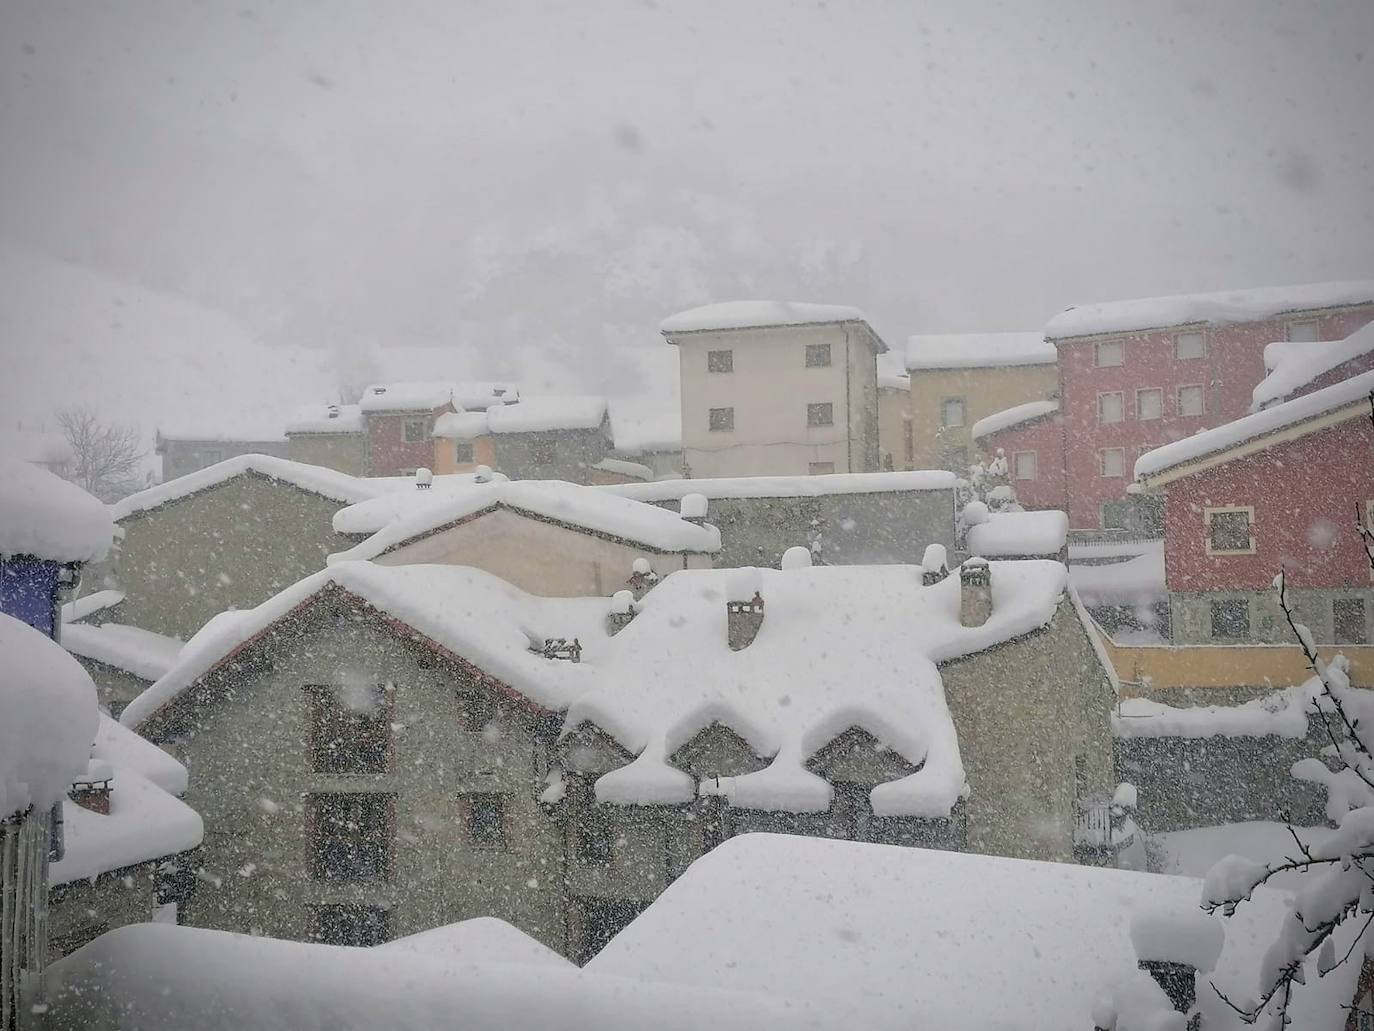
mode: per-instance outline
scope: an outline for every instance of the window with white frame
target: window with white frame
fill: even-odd
[[[1194,417],[1205,415],[1205,394],[1203,385],[1184,385],[1177,388],[1177,407],[1179,416]]]
[[[1253,534],[1254,512],[1253,506],[1226,506],[1205,509],[1204,516],[1207,533],[1207,553],[1211,555],[1242,554],[1251,554],[1255,552],[1255,539]]]
[[[1175,358],[1181,360],[1203,358],[1206,354],[1206,339],[1204,333],[1199,331],[1178,333],[1174,338],[1175,348]]]
[[[1100,475],[1104,477],[1111,477],[1120,478],[1125,476],[1125,448],[1105,448],[1098,451]]]
[[[962,427],[965,423],[965,400],[961,397],[955,398],[945,398],[942,407],[942,425],[946,428]]]
[[[1121,391],[1099,393],[1097,397],[1098,419],[1100,424],[1121,423],[1124,419],[1124,396]]]
[[[1038,475],[1038,457],[1036,451],[1018,451],[1013,453],[1013,475],[1016,480],[1036,480]]]
[[[1287,339],[1292,342],[1315,342],[1320,340],[1320,327],[1317,320],[1302,320],[1289,323],[1287,330]]]
[[[1137,419],[1143,421],[1160,420],[1163,415],[1163,409],[1162,390],[1158,388],[1147,388],[1136,390],[1136,411]]]
[[[1122,366],[1124,362],[1124,342],[1119,340],[1101,341],[1096,344],[1094,354],[1096,367],[1109,367]]]

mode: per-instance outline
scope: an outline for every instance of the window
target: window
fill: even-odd
[[[308,815],[312,840],[313,876],[318,880],[380,880],[390,876],[394,814],[394,796],[388,793],[317,793],[309,796]]]
[[[1255,552],[1255,541],[1252,533],[1254,513],[1252,506],[1230,506],[1206,509],[1204,513],[1208,536],[1206,550],[1208,554],[1249,554]]]
[[[1123,392],[1114,392],[1098,393],[1097,398],[1098,418],[1100,424],[1119,423],[1124,420],[1124,399]]]
[[[429,418],[421,419],[408,419],[403,422],[403,438],[405,443],[418,443],[423,442],[430,438],[431,431]]]
[[[1120,499],[1106,501],[1101,504],[1099,513],[1100,525],[1103,529],[1122,530],[1128,530],[1130,523],[1130,507],[1129,502]]]
[[[593,805],[578,826],[577,836],[578,854],[582,864],[606,866],[613,862],[614,856],[615,835],[606,814],[600,807]]]
[[[497,716],[497,704],[490,694],[482,691],[464,691],[457,692],[458,722],[462,731],[479,732],[485,729]]]
[[[1124,448],[1108,448],[1099,450],[1100,475],[1104,477],[1124,477],[1125,452]]]
[[[712,408],[709,412],[709,431],[714,432],[728,432],[734,430],[734,410],[732,406],[723,408]]]
[[[1100,367],[1109,367],[1122,366],[1124,362],[1124,345],[1122,341],[1099,341],[1095,346],[1095,366]]]
[[[807,368],[820,367],[830,367],[832,362],[831,357],[831,344],[811,344],[806,346],[805,359],[805,364]]]
[[[943,401],[942,410],[942,425],[946,428],[962,427],[965,423],[965,400],[961,397],[956,398],[947,398]]]
[[[707,354],[707,368],[709,373],[733,373],[733,350],[710,350]]]
[[[1154,388],[1136,390],[1136,407],[1137,419],[1142,421],[1157,420],[1162,418],[1162,390]]]
[[[359,947],[368,947],[381,944],[390,940],[390,911],[385,907],[355,903],[317,905],[313,907],[311,933],[311,939],[326,944]]]
[[[312,772],[331,774],[360,774],[385,772],[388,767],[391,748],[391,716],[393,693],[387,685],[373,684],[305,685],[309,710],[309,747]]]
[[[1201,358],[1206,355],[1206,346],[1205,335],[1201,332],[1178,333],[1175,337],[1175,358],[1181,360]]]
[[[1211,603],[1211,634],[1213,638],[1232,639],[1240,639],[1248,636],[1250,628],[1249,602],[1245,599],[1228,599]]]
[[[471,464],[475,461],[474,448],[474,444],[469,441],[457,441],[454,445],[454,459],[456,464],[461,465]]]
[[[1178,406],[1178,415],[1192,417],[1205,415],[1205,400],[1204,387],[1200,385],[1186,385],[1178,387],[1177,394]]]
[[[530,461],[537,465],[547,465],[554,462],[556,451],[556,441],[551,438],[537,438],[530,443]]]
[[[1334,643],[1338,645],[1362,645],[1368,643],[1365,599],[1361,598],[1339,598],[1333,600]]]
[[[1019,451],[1013,453],[1013,475],[1016,480],[1037,480],[1038,467],[1038,457],[1036,451]]]
[[[833,461],[828,461],[824,462],[810,462],[808,469],[809,475],[826,475],[835,473],[835,465]]]
[[[833,411],[833,403],[812,403],[807,405],[807,425],[813,427],[832,426],[834,422]]]
[[[508,845],[507,818],[507,800],[504,795],[483,793],[460,796],[460,816],[467,830],[470,842],[479,847],[495,849],[506,849]]]
[[[1292,342],[1315,342],[1321,340],[1319,323],[1315,320],[1305,320],[1289,323],[1287,330],[1287,339]]]

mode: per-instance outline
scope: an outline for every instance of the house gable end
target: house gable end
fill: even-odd
[[[613,736],[589,720],[584,720],[571,730],[564,734],[558,745],[558,751],[565,767],[573,773],[594,778],[599,777],[632,762],[636,756],[621,745]]]
[[[712,720],[672,753],[668,758],[669,763],[699,780],[721,777],[736,777],[760,771],[769,765],[773,756],[761,756],[736,730],[717,720]]]
[[[856,725],[841,732],[814,753],[806,762],[807,769],[830,782],[875,785],[904,777],[919,771],[925,762],[913,764],[866,729]]]

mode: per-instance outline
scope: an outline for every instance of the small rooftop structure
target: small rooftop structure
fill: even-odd
[[[357,404],[329,404],[302,411],[286,424],[285,433],[289,436],[295,434],[354,434],[363,432],[363,419],[361,406]]]
[[[1058,358],[1055,349],[1040,332],[998,332],[992,333],[924,334],[907,337],[905,356],[906,369],[911,372],[950,369],[988,368],[1054,364]]]

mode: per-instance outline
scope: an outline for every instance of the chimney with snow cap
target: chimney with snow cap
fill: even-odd
[[[431,470],[425,467],[419,467],[415,473],[415,481],[417,489],[422,490],[428,490],[432,486],[433,474]]]
[[[960,567],[961,604],[960,609],[960,623],[966,627],[977,627],[985,624],[992,611],[992,600],[990,578],[990,567],[986,559],[975,556],[966,560]]]
[[[1151,975],[1178,1012],[1187,1014],[1196,1003],[1196,978],[1198,973],[1211,973],[1223,947],[1224,931],[1216,918],[1198,911],[1170,912],[1139,912],[1131,919],[1130,934],[1140,969]]]
[[[85,773],[73,782],[68,793],[70,799],[80,807],[105,816],[110,814],[113,771],[109,764],[102,760],[92,758]]]
[[[758,568],[744,567],[734,571],[730,578],[727,597],[727,643],[731,650],[738,651],[747,647],[755,640],[764,619],[764,602],[759,589],[760,579]]]
[[[788,548],[781,557],[781,569],[786,570],[808,568],[813,565],[812,555],[808,547],[802,546],[794,546]]]
[[[707,518],[709,505],[708,500],[702,493],[690,493],[683,496],[680,501],[680,517],[684,520],[699,525],[704,524]]]
[[[608,636],[614,636],[630,624],[637,613],[634,603],[633,593],[629,590],[622,590],[615,593],[611,599],[611,604],[606,619],[606,623]]]
[[[947,551],[944,545],[937,543],[933,543],[927,546],[923,554],[922,565],[922,582],[925,587],[942,581],[949,576]]]
[[[493,472],[490,466],[483,464],[475,467],[473,471],[473,479],[475,483],[487,483],[492,481],[493,477]]]
[[[654,572],[648,559],[641,557],[635,559],[632,565],[632,572],[627,581],[627,585],[635,601],[643,597],[659,580],[658,575]]]

